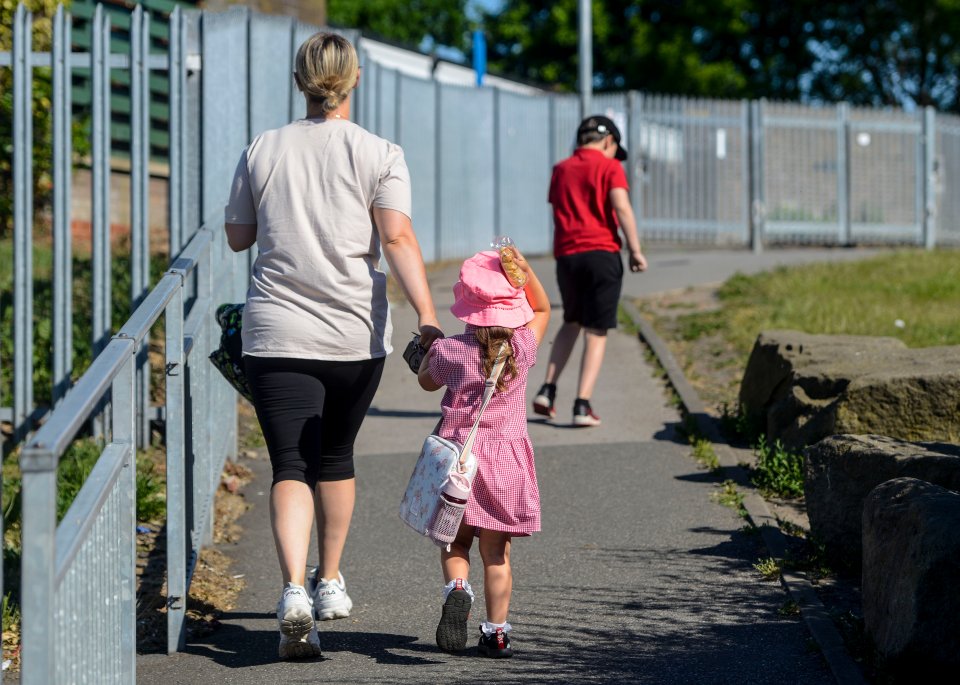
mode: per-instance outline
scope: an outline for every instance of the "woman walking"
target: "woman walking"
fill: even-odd
[[[259,247],[245,306],[242,332],[245,366],[273,469],[270,512],[283,586],[277,612],[280,634],[280,659],[318,656],[321,648],[313,620],[348,617],[352,604],[339,568],[355,502],[354,441],[380,381],[385,358],[390,351],[391,325],[380,251],[419,318],[420,341],[425,347],[441,335],[418,243],[412,227],[410,181],[402,149],[349,121],[350,94],[359,81],[358,57],[352,45],[340,35],[318,32],[303,43],[297,52],[294,78],[306,101],[306,118],[258,135],[244,151],[237,167],[225,213],[227,243],[236,251]],[[305,578],[312,519],[317,521],[319,557],[316,579]]]

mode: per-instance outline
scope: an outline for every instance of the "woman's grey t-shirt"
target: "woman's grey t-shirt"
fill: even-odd
[[[380,268],[381,248],[371,211],[375,207],[397,210],[411,216],[410,178],[401,148],[347,120],[301,120],[257,136],[240,157],[225,214],[226,223],[256,224],[258,250],[244,311],[242,333],[244,355],[335,360],[358,360],[382,357],[391,352],[391,325],[386,292],[386,276]]]

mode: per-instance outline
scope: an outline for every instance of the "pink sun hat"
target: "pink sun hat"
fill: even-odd
[[[451,308],[451,312],[462,321],[477,326],[499,326],[509,328],[517,328],[529,322],[535,316],[523,289],[514,287],[507,278],[501,266],[497,251],[482,251],[465,260],[460,270],[459,280],[454,286],[455,301]]]

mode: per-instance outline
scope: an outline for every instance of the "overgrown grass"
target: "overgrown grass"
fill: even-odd
[[[792,329],[817,334],[841,334],[897,337],[910,347],[922,347],[960,344],[960,318],[956,314],[960,304],[960,257],[956,250],[901,250],[861,261],[782,267],[771,272],[748,276],[738,274],[727,280],[717,293],[723,305],[723,311],[688,315],[687,331],[720,331],[747,355],[759,331],[766,329]]]

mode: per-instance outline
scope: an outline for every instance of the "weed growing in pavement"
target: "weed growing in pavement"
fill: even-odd
[[[779,578],[781,571],[781,565],[777,560],[771,557],[767,557],[759,560],[754,564],[754,568],[767,580],[773,580]]]
[[[788,598],[777,611],[778,615],[785,617],[796,617],[800,615],[800,605],[795,601]]]
[[[705,468],[711,471],[715,471],[720,468],[720,464],[712,443],[708,440],[701,438],[696,438],[692,440],[692,453],[697,462]]]
[[[737,490],[735,482],[728,479],[719,485],[719,490],[712,495],[713,500],[720,504],[736,510],[742,518],[747,518],[748,514],[743,503],[743,495]]]
[[[795,498],[804,495],[804,461],[802,455],[786,450],[778,439],[772,446],[767,442],[766,437],[761,435],[754,449],[758,459],[758,464],[753,468],[752,479],[753,483],[765,493],[769,493],[786,498]]]
[[[622,330],[631,335],[639,335],[639,327],[622,305],[618,305],[617,315],[618,325]]]
[[[763,428],[758,421],[750,416],[746,408],[738,403],[735,409],[731,409],[730,405],[725,402],[720,405],[720,416],[719,420],[721,431],[731,441],[735,440],[750,445],[755,444],[763,433]]]

